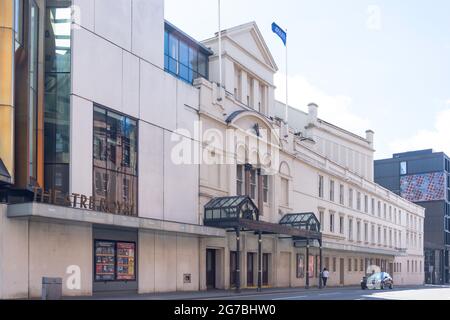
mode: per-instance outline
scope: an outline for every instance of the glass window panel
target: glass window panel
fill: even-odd
[[[165,55],[169,55],[169,35],[168,31],[165,31],[164,34],[164,51]]]
[[[187,67],[189,64],[189,49],[188,45],[185,42],[181,41],[180,40],[179,55],[179,62]]]
[[[198,54],[197,50],[191,47],[189,49],[189,68],[193,70],[194,70],[195,73],[198,69]]]
[[[174,37],[176,36],[172,34],[169,34],[169,56],[176,60],[180,59],[179,58],[179,42],[178,38]]]
[[[94,155],[94,166],[100,167],[106,169],[107,165],[106,163],[107,155],[107,137],[106,116],[106,112],[101,109],[95,108],[94,111],[94,151],[93,149]]]
[[[192,82],[192,81],[189,76],[189,69],[185,66],[181,64],[180,63],[179,70],[179,77],[184,80],[190,83]]]
[[[207,78],[207,59],[205,54],[199,53],[198,56],[198,72],[202,77]]]
[[[167,59],[169,59],[168,64],[168,68],[169,72],[174,73],[172,74],[178,75],[178,61],[170,57]]]

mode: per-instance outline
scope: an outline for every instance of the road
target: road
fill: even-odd
[[[369,290],[363,290],[355,288],[328,288],[321,290],[316,289],[309,291],[302,290],[297,292],[293,291],[284,293],[251,294],[225,298],[225,300],[235,301],[244,300],[270,300],[291,301],[314,300],[450,300],[450,287],[439,286],[427,287],[422,286],[418,287],[396,288],[392,290],[386,290],[382,291],[378,290],[373,291]],[[206,300],[224,300],[223,296],[222,298],[203,299]]]

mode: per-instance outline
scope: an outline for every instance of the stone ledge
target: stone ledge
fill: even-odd
[[[7,214],[8,218],[42,220],[51,220],[65,222],[81,223],[128,228],[133,228],[141,230],[156,231],[176,233],[206,237],[226,238],[226,234],[225,230],[198,225],[187,224],[183,223],[150,219],[144,218],[115,215],[101,212],[78,209],[50,205],[38,203],[25,203],[21,204],[8,205]]]

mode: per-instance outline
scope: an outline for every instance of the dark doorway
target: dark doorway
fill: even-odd
[[[345,274],[345,262],[343,258],[340,258],[340,285],[344,285],[345,281],[344,282]]]
[[[254,253],[247,253],[247,287],[254,287],[255,285],[254,277],[255,271],[255,258],[256,254]]]
[[[269,254],[263,254],[263,263],[262,261],[263,273],[262,278],[263,286],[268,286],[269,284]]]
[[[206,282],[207,288],[208,290],[217,288],[216,287],[216,250],[208,249],[207,248],[206,261]]]
[[[237,254],[235,251],[231,251],[233,252],[230,252],[230,284],[231,288],[236,288],[237,286],[237,277],[236,272],[237,258]]]

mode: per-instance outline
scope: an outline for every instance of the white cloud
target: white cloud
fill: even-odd
[[[344,129],[364,136],[365,131],[370,128],[370,121],[366,118],[359,116],[351,110],[352,102],[352,98],[343,94],[337,95],[332,95],[328,94],[319,88],[310,83],[307,79],[299,75],[289,76],[289,105],[307,112],[307,105],[312,102],[318,104],[319,108],[319,118],[320,118]],[[275,75],[275,83],[277,87],[275,94],[277,100],[285,102],[286,83],[285,74],[280,72]]]
[[[437,152],[443,152],[450,153],[450,125],[449,127],[450,119],[450,108],[437,114],[437,116],[433,130],[421,130],[414,135],[408,138],[395,140],[389,145],[392,151],[394,149],[396,153],[422,149],[433,149]],[[450,99],[445,103],[450,106]]]

